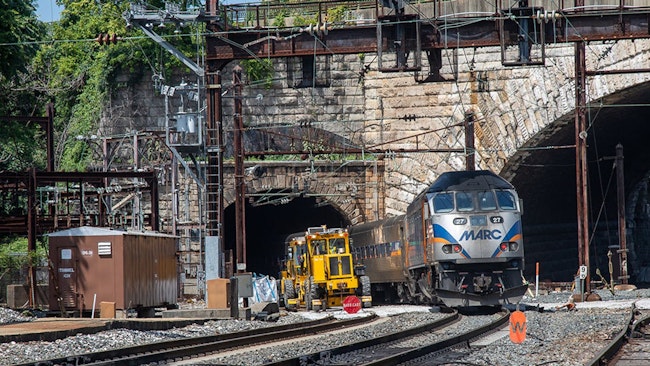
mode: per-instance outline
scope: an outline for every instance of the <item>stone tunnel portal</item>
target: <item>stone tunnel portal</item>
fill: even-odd
[[[270,204],[254,206],[247,202],[245,209],[246,225],[246,256],[247,272],[253,272],[262,275],[268,275],[277,279],[281,268],[281,262],[284,257],[284,241],[289,234],[304,231],[309,227],[325,225],[329,227],[348,227],[350,222],[343,214],[330,204],[317,203],[316,198],[312,197],[296,198],[285,204]],[[224,215],[224,249],[235,251],[235,204],[226,207]]]
[[[617,144],[621,144],[624,150],[624,174],[628,259],[628,272],[631,276],[631,282],[639,285],[650,281],[650,238],[647,234],[650,227],[650,214],[648,208],[650,204],[650,145],[647,140],[650,135],[650,124],[646,121],[650,111],[648,99],[650,84],[646,83],[619,92],[602,99],[600,106],[592,101],[587,115],[588,191],[589,197],[590,253],[592,272],[598,267],[605,278],[609,281],[608,251],[618,245],[616,174],[614,164]],[[575,131],[572,112],[565,116],[563,127],[557,128],[563,121],[556,121],[555,131],[546,137],[527,145],[532,149],[521,149],[518,156],[513,157],[502,174],[510,179],[519,192],[525,207],[523,222],[526,251],[527,277],[534,275],[535,262],[541,262],[541,278],[557,281],[567,281],[572,279],[578,268],[578,252],[576,232],[576,191],[575,148],[543,148],[555,146],[572,146],[575,142]],[[613,265],[617,266],[618,257],[614,250]]]

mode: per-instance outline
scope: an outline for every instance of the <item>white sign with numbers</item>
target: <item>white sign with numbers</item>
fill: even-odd
[[[583,265],[581,265],[579,270],[580,274],[579,273],[580,279],[586,279],[587,275],[587,267]]]

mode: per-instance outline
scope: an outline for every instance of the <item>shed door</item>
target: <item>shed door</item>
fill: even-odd
[[[57,275],[60,294],[58,294],[62,299],[62,305],[67,308],[76,308],[76,290],[77,292],[76,283],[76,261],[74,248],[70,247],[68,248],[59,248],[58,263],[57,267],[58,271]]]

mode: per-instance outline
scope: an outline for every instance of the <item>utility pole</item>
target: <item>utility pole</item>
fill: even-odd
[[[584,292],[590,294],[590,272],[589,249],[588,203],[587,184],[587,158],[586,97],[586,76],[585,41],[575,42],[575,94],[576,106],[575,119],[576,171],[577,215],[578,243],[578,250],[579,266],[586,266],[586,274]]]
[[[619,246],[618,250],[620,271],[619,279],[622,284],[628,284],[627,261],[626,232],[625,203],[624,171],[624,165],[623,146],[619,143],[616,147],[616,156],[615,165],[617,177],[617,198]]]
[[[471,111],[466,111],[464,120],[465,130],[465,136],[466,158],[466,171],[475,171],[475,156],[474,117],[474,113]]]
[[[245,197],[244,168],[244,151],[242,138],[243,130],[243,99],[242,92],[243,88],[242,81],[242,69],[238,64],[233,70],[234,104],[234,129],[233,127],[234,139],[233,144],[235,160],[234,159],[235,193],[236,229],[236,268],[238,273],[246,272],[246,260]]]

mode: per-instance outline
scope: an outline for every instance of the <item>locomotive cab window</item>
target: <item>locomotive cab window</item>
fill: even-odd
[[[496,195],[499,206],[502,210],[516,210],[516,201],[514,196],[511,192],[507,191],[496,191]]]
[[[437,193],[433,199],[434,211],[436,213],[445,213],[450,212],[454,209],[453,199],[453,195],[450,193]]]
[[[497,207],[496,202],[493,191],[480,191],[477,193],[479,205],[479,209],[485,211],[491,210],[495,210]]]
[[[471,193],[460,192],[456,192],[456,207],[458,211],[463,212],[472,211],[474,208],[472,197]]]

